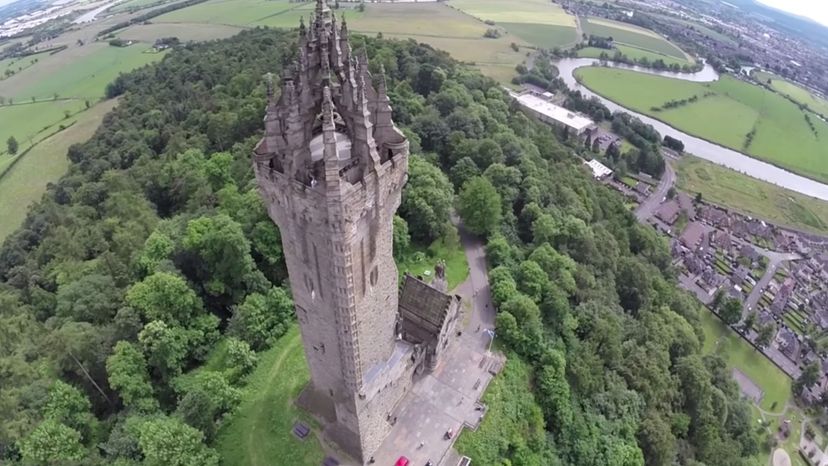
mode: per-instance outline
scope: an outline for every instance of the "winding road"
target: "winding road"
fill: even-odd
[[[556,64],[560,73],[560,77],[570,89],[580,91],[584,96],[597,98],[612,111],[622,111],[637,117],[647,124],[651,125],[663,136],[669,135],[684,142],[686,152],[753,177],[799,193],[824,200],[828,200],[828,185],[793,173],[736,151],[688,134],[660,121],[634,111],[599,95],[577,82],[574,72],[579,68],[590,66],[599,63],[599,60],[582,58],[560,59]],[[695,82],[709,82],[717,80],[719,76],[713,68],[706,64],[701,71],[694,73],[681,73],[661,72],[639,67],[617,64],[612,65],[616,68],[628,69],[639,72]]]

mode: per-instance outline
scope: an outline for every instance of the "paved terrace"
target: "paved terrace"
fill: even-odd
[[[469,278],[454,291],[463,297],[462,317],[457,329],[462,329],[461,335],[452,337],[448,350],[434,371],[420,377],[392,415],[396,420],[389,434],[374,456],[376,466],[392,466],[401,455],[407,457],[413,466],[424,466],[430,459],[435,466],[456,466],[461,456],[452,448],[463,428],[476,430],[485,413],[485,408],[479,401],[489,383],[505,362],[504,356],[490,352],[491,337],[485,330],[494,328],[495,314],[489,290],[484,244],[461,229],[461,238],[470,269]],[[340,455],[335,455],[342,466],[358,466]],[[449,428],[455,433],[449,441],[443,438]]]

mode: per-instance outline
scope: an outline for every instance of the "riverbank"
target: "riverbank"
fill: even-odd
[[[828,185],[804,176],[798,175],[780,167],[706,140],[677,129],[666,123],[626,107],[594,92],[577,81],[575,74],[576,69],[598,64],[599,60],[578,58],[580,59],[561,59],[556,64],[560,73],[560,77],[571,90],[579,91],[587,97],[595,97],[612,111],[626,112],[653,126],[662,136],[670,136],[681,140],[685,145],[686,151],[706,160],[769,183],[821,200],[828,200]],[[719,75],[708,64],[700,72],[687,74],[662,72],[624,65],[618,65],[612,67],[659,76],[701,83],[719,80]]]

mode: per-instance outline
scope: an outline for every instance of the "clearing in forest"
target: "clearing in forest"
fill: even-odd
[[[726,75],[714,82],[700,83],[668,78],[625,70],[600,67],[588,67],[577,70],[576,74],[582,84],[599,94],[623,106],[658,119],[680,130],[736,150],[805,176],[824,182],[828,180],[828,156],[824,148],[828,138],[828,124],[811,112],[806,111],[779,94]]]

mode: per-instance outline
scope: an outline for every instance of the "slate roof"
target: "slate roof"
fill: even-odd
[[[410,275],[406,275],[403,284],[399,300],[399,308],[402,319],[403,331],[407,334],[411,335],[422,341],[438,337],[449,310],[453,297],[434,288],[422,281]]]

